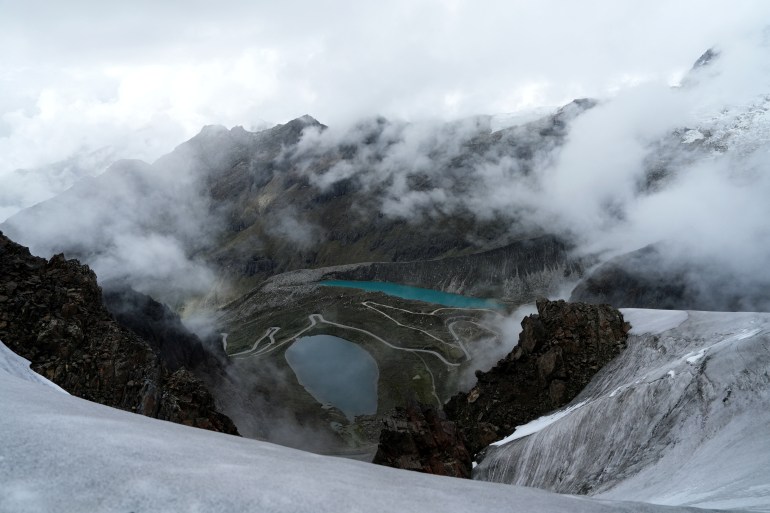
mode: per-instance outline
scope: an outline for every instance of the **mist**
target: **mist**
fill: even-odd
[[[500,128],[501,119],[480,114],[446,122],[437,120],[412,122],[378,116],[330,127],[309,124],[296,144],[276,149],[282,172],[296,181],[302,176],[318,194],[346,192],[352,196],[351,220],[382,216],[418,225],[452,218],[497,225],[514,237],[546,233],[560,236],[574,247],[575,257],[601,262],[652,244],[660,244],[666,261],[717,269],[725,282],[769,281],[764,266],[770,253],[770,236],[765,221],[770,213],[767,198],[768,84],[770,73],[763,57],[769,47],[764,31],[758,31],[717,46],[711,63],[691,69],[673,86],[666,81],[647,81],[603,98],[573,101],[538,119],[511,118]],[[119,280],[177,307],[189,296],[201,296],[222,285],[210,258],[231,218],[210,182],[249,156],[243,152],[263,139],[247,130],[211,126],[152,165],[138,160],[116,162],[102,175],[92,166],[73,188],[40,206],[25,210],[2,225],[4,232],[45,257],[61,251],[87,261],[104,281]],[[328,237],[322,225],[308,216],[304,205],[286,205],[265,214],[264,237],[283,240],[293,249],[310,253]],[[256,247],[261,236],[252,235]]]
[[[652,244],[659,244],[668,261],[709,266],[729,280],[770,282],[766,267],[770,252],[768,159],[770,91],[770,70],[764,55],[770,50],[764,31],[716,48],[717,56],[707,65],[694,68],[675,87],[663,82],[641,84],[589,105],[568,104],[553,119],[506,128],[488,146],[490,126],[487,118],[469,118],[449,124],[414,123],[404,124],[381,119],[356,125],[346,131],[333,130],[305,133],[296,156],[300,159],[347,147],[356,149],[322,174],[310,174],[310,180],[323,190],[343,181],[354,181],[365,191],[378,191],[380,214],[420,223],[443,216],[469,216],[479,221],[498,219],[516,231],[556,233],[574,244],[576,256],[605,260]],[[553,128],[565,123],[563,134]]]
[[[476,371],[486,372],[495,366],[499,361],[507,356],[518,344],[518,337],[522,330],[522,323],[525,317],[538,313],[534,304],[527,304],[519,307],[509,314],[502,316],[487,317],[484,321],[486,325],[491,327],[499,336],[476,340],[470,347],[472,358],[471,366],[465,369],[461,374],[458,381],[459,391],[468,392],[477,382]]]
[[[221,223],[212,212],[209,197],[201,190],[200,159],[179,151],[153,165],[137,160],[122,160],[112,164],[104,174],[79,181],[70,189],[50,200],[13,216],[2,225],[3,231],[10,237],[29,247],[32,253],[46,257],[62,252],[69,258],[77,258],[93,268],[102,284],[117,283],[126,285],[176,307],[189,295],[203,294],[211,289],[216,277],[212,270],[196,255],[208,247]]]
[[[140,5],[117,12],[87,1],[38,9],[33,1],[8,8],[0,23],[1,46],[15,49],[0,65],[0,81],[6,94],[0,100],[0,219],[9,218],[2,228],[44,257],[63,250],[89,262],[103,279],[124,279],[137,289],[173,303],[181,296],[205,293],[216,280],[216,271],[204,262],[220,228],[228,222],[206,189],[207,161],[228,156],[238,143],[208,130],[209,146],[192,152],[184,144],[168,158],[155,161],[208,124],[240,125],[253,132],[308,112],[330,126],[327,130],[308,129],[296,148],[287,149],[288,167],[303,170],[311,185],[322,192],[348,182],[378,198],[374,204],[354,204],[354,216],[380,215],[416,223],[455,217],[496,223],[514,234],[555,233],[576,244],[576,254],[607,258],[667,240],[667,251],[720,264],[731,271],[759,272],[767,254],[765,142],[768,80],[766,19],[770,8],[765,2],[632,2],[621,5],[598,1],[579,6],[553,0],[536,5],[526,2],[493,3],[482,7],[466,2],[401,2],[388,6],[248,6],[236,2],[217,9],[201,4],[194,9]],[[268,234],[309,252],[328,235],[296,205],[272,216]],[[25,210],[24,221],[13,214],[56,195],[55,215],[35,216],[35,208]],[[712,45],[720,55],[709,65],[690,71],[693,61]],[[531,119],[544,106],[563,106],[556,118]],[[313,161],[335,155],[335,163],[319,173]],[[592,98],[597,104],[569,104],[575,98]]]

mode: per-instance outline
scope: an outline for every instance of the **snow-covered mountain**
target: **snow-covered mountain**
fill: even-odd
[[[563,493],[580,493],[597,497],[713,508],[745,508],[757,511],[770,511],[770,376],[770,313],[691,312],[629,309],[622,312],[633,327],[626,351],[604,368],[564,412],[522,427],[501,447],[492,447],[473,475],[478,479],[542,488]]]
[[[28,369],[28,363],[0,345],[0,430],[3,442],[0,448],[0,511],[17,513],[56,512],[186,512],[195,511],[218,512],[248,511],[271,512],[413,512],[522,511],[557,512],[641,512],[694,511],[684,508],[573,497],[529,488],[440,477],[397,470],[344,459],[314,455],[266,443],[201,430],[135,415],[66,395],[44,383]]]

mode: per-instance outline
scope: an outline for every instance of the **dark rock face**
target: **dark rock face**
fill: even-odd
[[[624,346],[629,326],[624,321],[621,313],[608,305],[593,305],[555,301],[539,300],[537,304],[538,314],[524,318],[518,346],[489,372],[477,372],[478,384],[469,392],[456,395],[445,405],[446,416],[457,425],[472,454],[476,454],[493,441],[509,435],[515,428],[566,404],[579,394],[598,370],[616,356]]]
[[[510,434],[515,428],[566,404],[579,394],[598,370],[615,357],[624,346],[629,328],[619,311],[609,306],[539,300],[537,304],[538,314],[524,318],[518,346],[489,372],[477,372],[478,384],[469,392],[456,395],[444,407],[444,413],[424,405],[411,405],[407,408],[397,408],[382,431],[374,463],[399,468],[456,477],[471,477],[471,454],[476,454],[492,442]]]
[[[385,428],[381,431],[378,450],[374,458],[373,463],[391,467],[453,477],[470,478],[472,464],[470,454],[454,423],[447,420],[443,412],[427,405],[414,403],[405,408],[397,408],[392,416],[385,421]]]
[[[695,62],[692,68],[695,69],[707,66],[719,56],[720,52],[714,48],[708,48]]]
[[[203,384],[188,372],[181,368],[172,374],[146,342],[116,322],[102,304],[102,294],[93,271],[58,254],[48,261],[31,255],[27,249],[13,242],[0,233],[0,339],[13,351],[32,362],[32,369],[54,382],[72,394],[88,400],[150,416],[237,435],[237,430],[229,418],[215,410],[213,399]]]

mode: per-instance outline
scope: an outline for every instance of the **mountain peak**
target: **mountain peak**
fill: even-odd
[[[229,130],[225,126],[217,124],[213,124],[209,125],[204,125],[199,134],[214,134],[226,132]]]
[[[297,122],[301,122],[307,125],[320,125],[321,123],[313,117],[307,114],[305,114],[292,121]]]
[[[707,66],[713,61],[720,56],[720,51],[712,47],[706,50],[695,62],[692,67],[692,71],[693,70]]]
[[[303,129],[309,126],[323,127],[325,126],[313,117],[307,114],[291,120],[284,124],[279,126],[289,127],[292,129]]]
[[[311,116],[307,114],[294,119],[284,124],[280,124],[265,132],[278,135],[283,144],[295,144],[303,132],[308,127],[315,127],[322,130],[327,127]]]

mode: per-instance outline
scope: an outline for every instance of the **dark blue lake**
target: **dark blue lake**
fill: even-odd
[[[504,305],[493,299],[488,299],[471,297],[429,289],[422,288],[387,282],[335,280],[329,280],[318,283],[324,286],[342,287],[381,292],[393,296],[410,300],[415,300],[457,308],[472,308],[501,309]]]
[[[329,335],[316,335],[300,338],[286,350],[285,355],[287,361],[302,385],[316,400],[323,404],[329,404],[339,409],[351,420],[357,415],[377,413],[377,387],[379,372],[377,364],[373,357],[362,347],[341,338]]]

